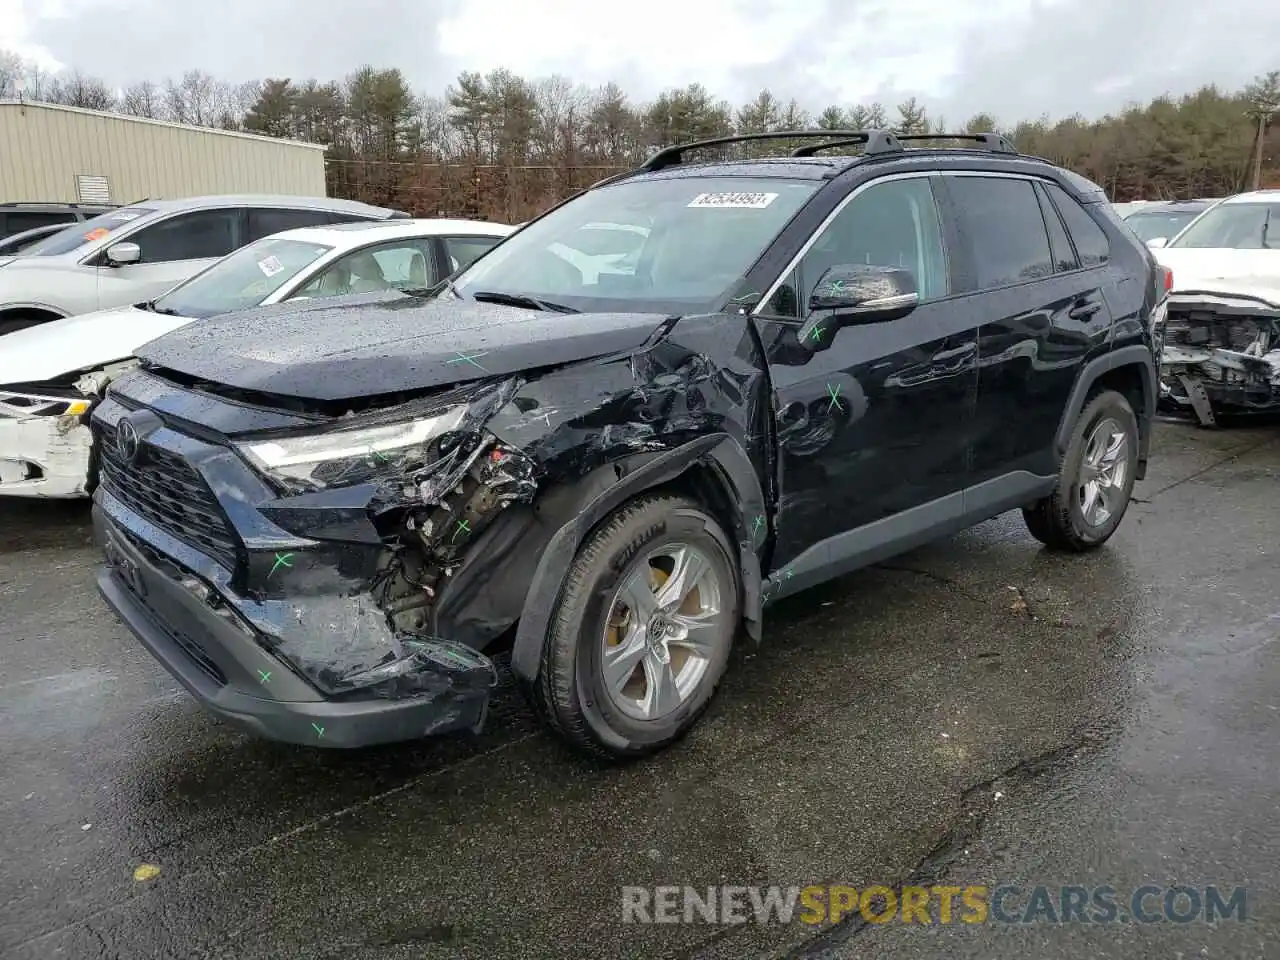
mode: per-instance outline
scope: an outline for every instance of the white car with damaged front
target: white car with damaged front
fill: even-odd
[[[1158,261],[1172,272],[1173,283],[1161,332],[1161,399],[1165,405],[1190,411],[1203,426],[1216,425],[1219,414],[1280,410],[1280,190],[1265,190],[1230,197],[1201,214],[1166,246],[1152,244]]]
[[[236,251],[152,301],[52,321],[0,336],[0,496],[75,498],[88,495],[92,485],[92,442],[86,416],[110,381],[136,364],[131,355],[142,345],[173,330],[211,316],[293,300],[429,288],[476,259],[514,230],[505,224],[441,219],[353,223],[295,229],[271,236]]]

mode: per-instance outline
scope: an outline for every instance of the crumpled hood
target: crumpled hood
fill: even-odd
[[[1153,251],[1158,261],[1173,271],[1173,297],[1185,291],[1210,292],[1223,295],[1242,295],[1262,299],[1274,304],[1280,304],[1280,250],[1222,250],[1216,249],[1166,248]]]
[[[136,348],[150,340],[191,322],[190,318],[160,314],[130,306],[126,306],[51,321],[0,336],[0,384],[39,383],[69,373],[91,369],[131,356]]]
[[[212,318],[171,333],[138,349],[137,355],[146,362],[200,379],[241,389],[317,401],[337,401],[419,390],[568,363],[633,349],[644,344],[666,319],[663,315],[626,313],[560,314],[472,301],[376,295],[312,303],[286,303]]]

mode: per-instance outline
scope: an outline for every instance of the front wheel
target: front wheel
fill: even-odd
[[[531,691],[534,706],[545,722],[576,750],[599,759],[629,759],[655,752],[684,736],[706,709],[725,670],[740,618],[740,580],[730,543],[716,520],[690,500],[668,495],[648,495],[626,504],[601,524],[581,548],[570,569],[543,650],[539,673]]]
[[[1025,522],[1033,537],[1053,549],[1080,552],[1096,548],[1109,539],[1121,521],[1130,501],[1135,480],[1139,438],[1137,420],[1129,401],[1117,391],[1103,390],[1092,397],[1080,414],[1062,462],[1058,484],[1052,495],[1023,510]]]

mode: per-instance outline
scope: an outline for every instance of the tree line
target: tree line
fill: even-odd
[[[1261,130],[1261,185],[1280,186],[1280,108],[1280,70],[1269,72],[1236,92],[1207,86],[1182,97],[1163,96],[1099,118],[1000,118],[983,112],[957,122],[932,114],[913,97],[898,104],[830,105],[815,112],[794,100],[782,101],[767,89],[737,107],[697,84],[666,90],[647,103],[634,100],[615,83],[592,89],[561,76],[527,79],[502,68],[488,73],[465,72],[441,94],[416,93],[400,70],[365,66],[339,81],[278,79],[232,84],[197,69],[161,82],[143,81],[118,91],[76,70],[53,75],[0,50],[0,98],[16,96],[20,84],[24,98],[132,115],[326,144],[330,194],[409,208],[416,215],[463,215],[518,221],[612,172],[633,166],[659,146],[716,136],[818,127],[824,129],[890,129],[903,134],[998,132],[1011,139],[1022,152],[1045,157],[1102,184],[1114,201],[1220,196],[1252,187]],[[735,156],[770,148],[748,145],[732,149]]]

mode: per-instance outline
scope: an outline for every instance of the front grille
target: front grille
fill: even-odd
[[[180,457],[145,442],[139,462],[125,464],[116,451],[114,426],[96,420],[94,426],[100,461],[100,478],[105,489],[137,514],[176,538],[216,560],[229,569],[235,569],[237,557],[237,541],[212,493],[198,472]]]

